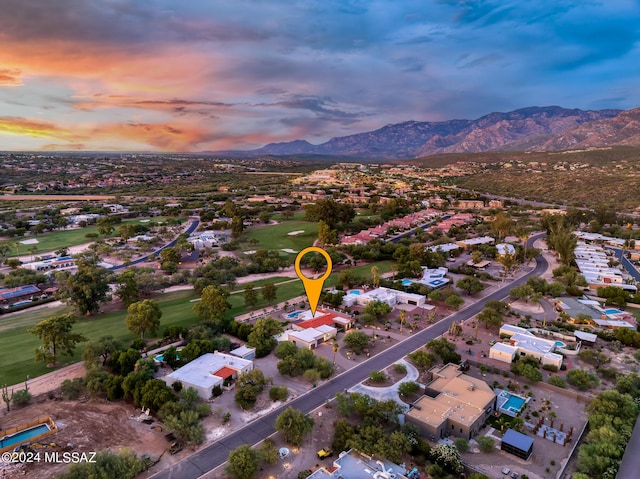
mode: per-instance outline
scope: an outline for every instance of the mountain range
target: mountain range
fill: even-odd
[[[271,155],[276,156],[310,154],[388,159],[405,159],[445,153],[465,153],[495,151],[545,151],[593,148],[617,145],[640,146],[640,108],[625,111],[612,109],[594,110],[567,109],[557,106],[523,108],[506,113],[494,112],[474,120],[462,120],[458,119],[436,122],[409,121],[388,125],[373,131],[333,138],[322,144],[314,145],[304,140],[269,144],[261,148],[248,151],[227,151],[213,153],[237,156],[254,156]]]

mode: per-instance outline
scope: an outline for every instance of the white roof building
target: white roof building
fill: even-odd
[[[356,296],[356,302],[361,305],[365,305],[372,301],[379,301],[387,303],[390,307],[396,304],[406,304],[418,306],[424,305],[426,300],[426,296],[410,293],[383,287],[378,288]]]
[[[553,352],[557,346],[555,341],[540,338],[530,333],[527,329],[512,325],[506,324],[500,327],[500,334],[510,336],[510,346],[517,348],[517,354],[535,357],[540,360],[543,365],[551,365],[560,368],[562,364],[563,356]],[[505,344],[497,343],[490,349],[490,357],[506,362],[506,354],[509,348],[505,348]]]
[[[225,379],[229,378],[233,379],[242,373],[253,370],[253,361],[244,359],[227,354],[216,352],[212,353],[207,353],[197,358],[162,378],[168,386],[178,381],[182,383],[185,389],[192,387],[198,391],[199,396],[203,399],[208,400],[212,395],[214,387],[218,386],[222,387]]]
[[[511,255],[515,255],[516,251],[514,245],[507,243],[500,243],[496,245],[496,248],[499,256],[507,255],[507,254]]]

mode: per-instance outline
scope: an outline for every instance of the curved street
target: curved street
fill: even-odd
[[[529,277],[541,275],[548,267],[546,259],[542,256],[536,258],[535,269],[497,289],[477,302],[445,318],[436,324],[416,333],[405,340],[359,364],[303,395],[285,404],[279,408],[255,420],[175,464],[151,476],[155,479],[197,479],[224,463],[232,450],[241,445],[248,444],[253,445],[268,437],[276,431],[274,427],[277,416],[285,409],[291,407],[308,413],[335,397],[336,392],[345,391],[368,377],[370,371],[383,369],[415,350],[424,346],[427,341],[437,338],[446,332],[452,323],[467,320],[482,310],[486,301],[493,300],[504,300],[510,289],[526,282]],[[527,243],[530,247],[534,241],[546,235],[542,233],[529,238]]]

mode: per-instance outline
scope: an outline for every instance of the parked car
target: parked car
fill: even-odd
[[[317,457],[320,459],[324,459],[333,455],[333,453],[330,449],[326,448],[322,448],[321,450],[317,451]]]

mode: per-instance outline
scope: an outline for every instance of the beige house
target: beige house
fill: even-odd
[[[432,370],[433,379],[426,387],[425,395],[417,401],[405,416],[406,421],[416,426],[427,439],[436,440],[452,435],[469,439],[478,433],[481,426],[496,408],[496,396],[491,388],[485,382],[462,373],[459,366],[450,363]]]

